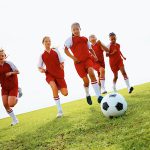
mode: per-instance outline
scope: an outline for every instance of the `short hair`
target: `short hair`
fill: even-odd
[[[115,36],[117,35],[113,32],[111,32],[110,34],[109,32],[109,37],[111,36]]]

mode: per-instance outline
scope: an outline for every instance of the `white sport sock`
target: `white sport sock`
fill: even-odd
[[[128,89],[128,91],[131,87],[129,81],[129,79],[126,79],[124,80],[126,85]]]
[[[14,122],[18,121],[17,120],[17,118],[14,113],[12,109],[9,111],[7,111],[7,112]]]
[[[105,80],[100,80],[101,86],[102,89],[105,90]]]
[[[86,87],[84,86],[85,91],[86,95],[86,97],[90,96],[89,91],[89,87]]]
[[[60,98],[58,97],[56,98],[54,98],[58,111],[58,112],[62,112],[62,108],[60,102]]]
[[[95,82],[91,82],[92,84],[92,86],[94,90],[97,97],[98,98],[101,94],[100,95],[101,92],[98,84],[96,80]]]
[[[118,91],[117,90],[116,87],[116,83],[114,81],[113,83],[113,87],[112,87],[114,92]]]

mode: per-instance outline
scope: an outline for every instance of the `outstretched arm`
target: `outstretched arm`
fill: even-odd
[[[101,42],[99,39],[98,42],[100,45],[103,51],[104,50],[106,52],[107,52],[111,51],[102,43]]]

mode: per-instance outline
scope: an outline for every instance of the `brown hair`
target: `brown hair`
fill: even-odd
[[[76,22],[71,25],[71,29],[75,26],[79,27],[81,30],[80,24]]]
[[[47,37],[48,38],[50,39],[50,37],[48,36],[44,36],[42,40],[42,45]]]

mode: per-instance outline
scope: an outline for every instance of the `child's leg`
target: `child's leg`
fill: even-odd
[[[61,88],[60,90],[62,95],[67,96],[68,94],[68,92],[67,88]]]
[[[3,104],[8,114],[12,119],[12,121],[13,121],[11,125],[14,125],[18,123],[18,120],[15,115],[12,109],[10,108],[16,104],[16,97],[14,96],[9,96],[9,97],[6,95],[4,95],[2,96]]]
[[[8,101],[9,108],[10,107],[14,107],[17,103],[17,97],[15,96],[9,96]]]
[[[113,84],[113,91],[116,92],[117,91],[116,88],[116,84],[118,77],[118,72],[116,72],[114,73]]]
[[[89,93],[89,78],[86,76],[82,78],[84,83],[84,88],[86,96],[87,102],[89,105],[92,105],[92,102],[91,97]]]
[[[58,112],[58,113],[62,113],[62,108],[60,103],[60,99],[58,93],[58,89],[56,84],[55,81],[50,81],[49,86],[50,84],[53,94],[54,100],[56,104]]]
[[[102,93],[104,94],[108,92],[106,91],[105,86],[105,68],[102,67],[99,69],[100,73],[100,79],[101,87],[103,91]]]
[[[134,88],[130,86],[129,80],[126,72],[124,67],[123,65],[120,69],[121,72],[124,78],[125,83],[127,87],[129,93],[132,93],[133,89]]]
[[[95,76],[94,71],[92,67],[89,67],[88,69],[88,73],[90,77],[92,85],[93,88],[96,95],[98,99],[99,104],[100,103],[103,97],[101,96],[100,89]]]

